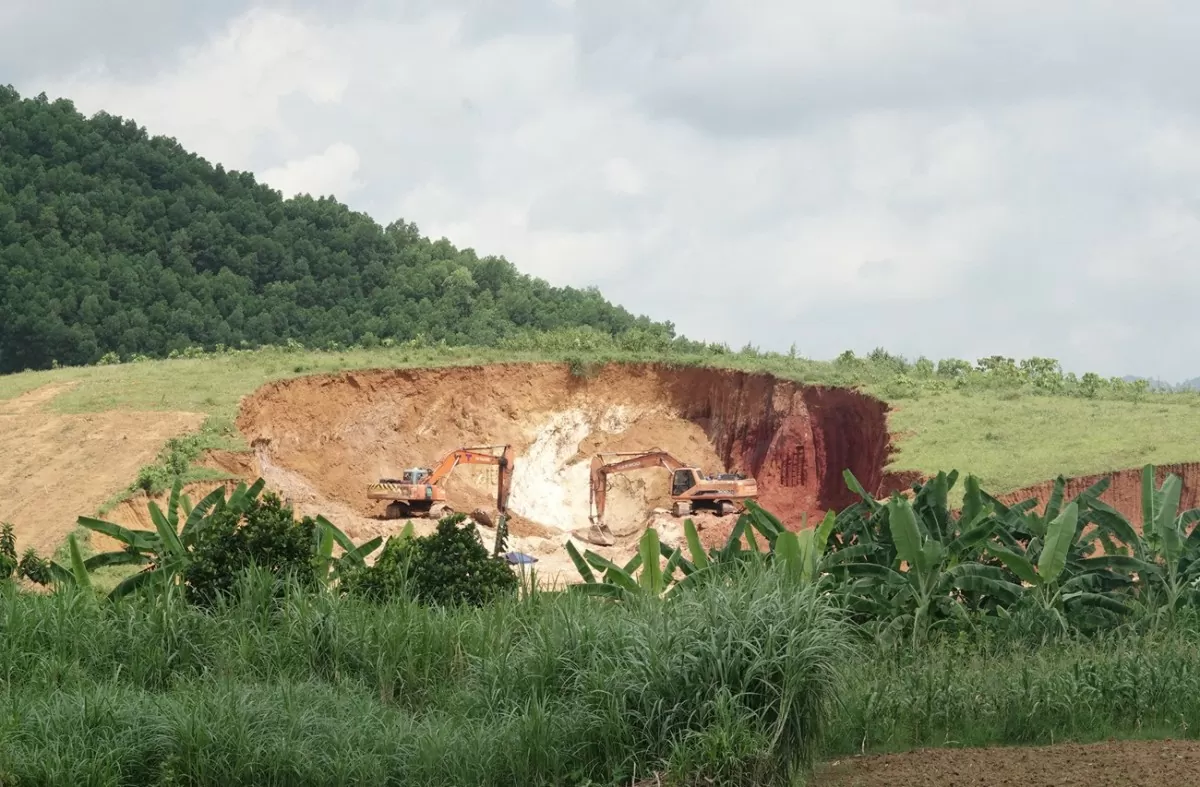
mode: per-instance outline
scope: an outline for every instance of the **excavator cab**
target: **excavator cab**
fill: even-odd
[[[688,468],[674,470],[672,477],[671,490],[671,496],[680,496],[697,484],[696,472],[692,469]]]
[[[411,468],[403,471],[402,478],[402,482],[408,484],[416,484],[420,483],[431,474],[432,470],[428,468]]]

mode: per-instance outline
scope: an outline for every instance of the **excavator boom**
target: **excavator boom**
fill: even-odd
[[[451,472],[458,464],[500,464],[504,456],[487,452],[499,449],[503,450],[511,455],[511,446],[492,446],[488,447],[481,447],[459,448],[447,455],[433,470],[426,482],[435,485]]]
[[[614,454],[618,456],[625,456],[629,458],[605,464],[600,453],[594,456],[591,464],[590,481],[589,487],[591,502],[596,512],[591,521],[602,524],[606,502],[607,478],[609,474],[660,466],[670,471],[684,468],[683,464],[668,453],[659,449],[653,449],[647,452],[635,452]]]

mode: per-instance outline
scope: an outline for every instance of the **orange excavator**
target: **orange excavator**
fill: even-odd
[[[426,517],[441,519],[455,512],[447,502],[446,492],[438,483],[460,464],[485,464],[498,466],[497,510],[500,516],[505,516],[512,480],[514,452],[510,445],[459,448],[447,454],[435,468],[411,468],[403,471],[401,479],[384,478],[368,486],[369,499],[388,500],[385,518]]]
[[[596,512],[590,516],[591,528],[573,531],[576,536],[597,545],[608,546],[614,543],[612,533],[604,521],[608,475],[633,470],[661,466],[671,472],[670,494],[672,499],[671,513],[677,517],[687,516],[695,509],[710,509],[718,515],[725,515],[745,510],[744,501],[756,499],[758,493],[756,480],[737,473],[706,474],[696,467],[689,467],[665,451],[654,449],[644,452],[608,454],[608,456],[626,457],[605,464],[600,453],[592,458],[589,488],[590,505]]]

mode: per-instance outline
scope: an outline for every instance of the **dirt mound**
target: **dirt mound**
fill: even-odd
[[[1121,741],[1085,745],[1073,744],[1033,747],[964,748],[933,749],[849,759],[827,765],[813,782],[816,787],[892,787],[896,785],[919,787],[1117,787],[1195,784],[1200,762],[1200,741]]]
[[[806,386],[764,374],[650,364],[604,366],[590,376],[576,376],[563,364],[505,364],[425,370],[381,370],[306,377],[270,383],[243,401],[237,425],[273,467],[302,479],[315,493],[367,518],[381,515],[383,504],[365,497],[366,485],[380,477],[394,477],[408,467],[431,466],[458,446],[513,444],[517,454],[510,508],[519,521],[560,533],[589,524],[588,464],[593,453],[661,449],[705,470],[744,472],[758,478],[761,503],[791,525],[854,501],[840,474],[849,467],[867,488],[881,491],[891,450],[886,421],[887,404],[854,391]],[[607,518],[615,532],[642,528],[655,507],[668,505],[668,474],[655,468],[611,477]],[[494,509],[495,467],[458,467],[444,484],[455,510]]]
[[[1142,524],[1141,499],[1142,467],[1128,469],[1066,479],[1064,490],[1064,499],[1069,499],[1085,490],[1103,478],[1109,477],[1113,480],[1108,488],[1099,498],[1120,512],[1140,530]],[[1160,485],[1169,473],[1179,476],[1182,482],[1181,508],[1185,510],[1200,507],[1200,463],[1156,465],[1156,485]],[[1011,505],[1033,497],[1039,501],[1034,510],[1042,512],[1056,482],[1051,480],[1002,495],[994,496],[1004,504]]]
[[[94,514],[102,504],[132,480],[141,466],[151,462],[167,439],[198,429],[204,417],[200,414],[171,412],[144,413],[120,411],[73,415],[47,412],[41,408],[70,385],[49,385],[0,404],[0,522],[13,522],[19,550],[34,547],[44,554],[52,553],[75,527],[78,516]]]

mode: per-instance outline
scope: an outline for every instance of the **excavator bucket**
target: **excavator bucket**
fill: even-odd
[[[605,525],[593,525],[587,528],[577,529],[570,531],[571,536],[577,539],[599,546],[612,546],[615,542],[610,529]]]

